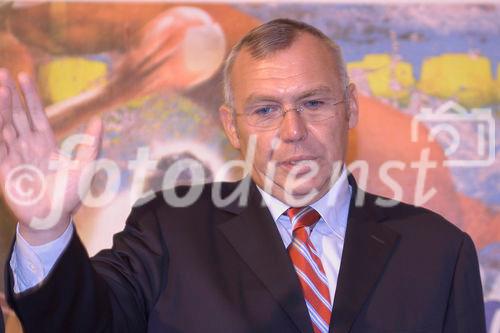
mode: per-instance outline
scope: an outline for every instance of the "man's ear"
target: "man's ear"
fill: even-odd
[[[359,111],[359,106],[357,96],[357,92],[356,87],[354,83],[350,83],[346,89],[347,99],[348,102],[347,109],[348,107],[347,114],[349,125],[349,129],[353,128],[357,125],[358,121]]]
[[[224,129],[226,136],[234,148],[239,150],[241,146],[240,147],[240,142],[238,132],[236,126],[236,121],[235,116],[233,111],[230,107],[226,105],[222,105],[219,109],[219,117]]]

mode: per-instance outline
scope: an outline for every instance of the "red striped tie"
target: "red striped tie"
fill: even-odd
[[[319,220],[320,216],[313,208],[308,206],[300,208],[289,208],[287,212],[293,226],[293,237],[292,242],[288,248],[289,255],[293,263],[303,290],[305,300],[311,319],[315,333],[328,333],[331,313],[330,297],[327,278],[318,254],[314,246],[310,240],[307,228],[314,225]]]

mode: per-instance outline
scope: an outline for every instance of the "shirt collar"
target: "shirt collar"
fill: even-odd
[[[310,205],[313,208],[321,215],[322,219],[326,222],[327,228],[321,228],[323,232],[328,232],[328,229],[343,236],[345,233],[347,221],[347,214],[351,197],[351,187],[348,182],[346,166],[344,166],[341,174],[327,193],[319,199]],[[289,206],[257,186],[258,189],[275,222],[288,210]]]

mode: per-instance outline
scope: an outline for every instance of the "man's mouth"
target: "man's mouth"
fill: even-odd
[[[317,161],[317,158],[309,156],[303,156],[299,157],[295,157],[282,161],[278,163],[278,166],[286,169],[289,171],[293,170],[298,174],[304,173],[309,171]]]

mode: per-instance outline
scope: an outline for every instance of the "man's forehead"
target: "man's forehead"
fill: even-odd
[[[315,36],[304,34],[296,39],[290,46],[284,49],[276,51],[263,57],[255,58],[250,50],[244,47],[236,57],[231,74],[231,80],[235,81],[249,79],[247,78],[270,77],[288,79],[292,79],[296,76],[305,75],[308,73],[316,71],[320,73],[331,70],[335,71],[336,66],[332,51],[325,43]]]
[[[300,50],[295,50],[291,48],[272,55],[262,59],[254,59],[248,51],[241,53],[234,66],[231,79],[234,92],[237,95],[240,88],[251,88],[252,93],[276,95],[274,94],[288,94],[293,95],[300,94],[306,91],[318,89],[325,91],[327,86],[330,90],[335,90],[341,84],[336,82],[338,77],[333,61],[333,57],[329,55],[321,57],[314,56],[315,51],[308,54]]]
[[[334,59],[331,57],[331,51],[325,42],[314,36],[307,34],[302,34],[293,41],[291,45],[283,49],[273,51],[263,56],[256,58],[248,47],[243,47],[240,51],[235,60],[235,65],[239,64],[255,64],[255,65],[263,63],[292,63],[291,60],[296,59],[301,56],[310,60],[316,59],[318,61],[329,59]]]
[[[271,91],[267,89],[258,90],[252,93],[247,97],[245,99],[243,103],[247,105],[264,101],[277,101],[283,97],[298,100],[304,99],[310,97],[319,97],[330,96],[336,93],[330,86],[322,85],[315,86],[311,86],[301,85],[303,86],[286,87],[282,90],[278,89],[274,89]]]

